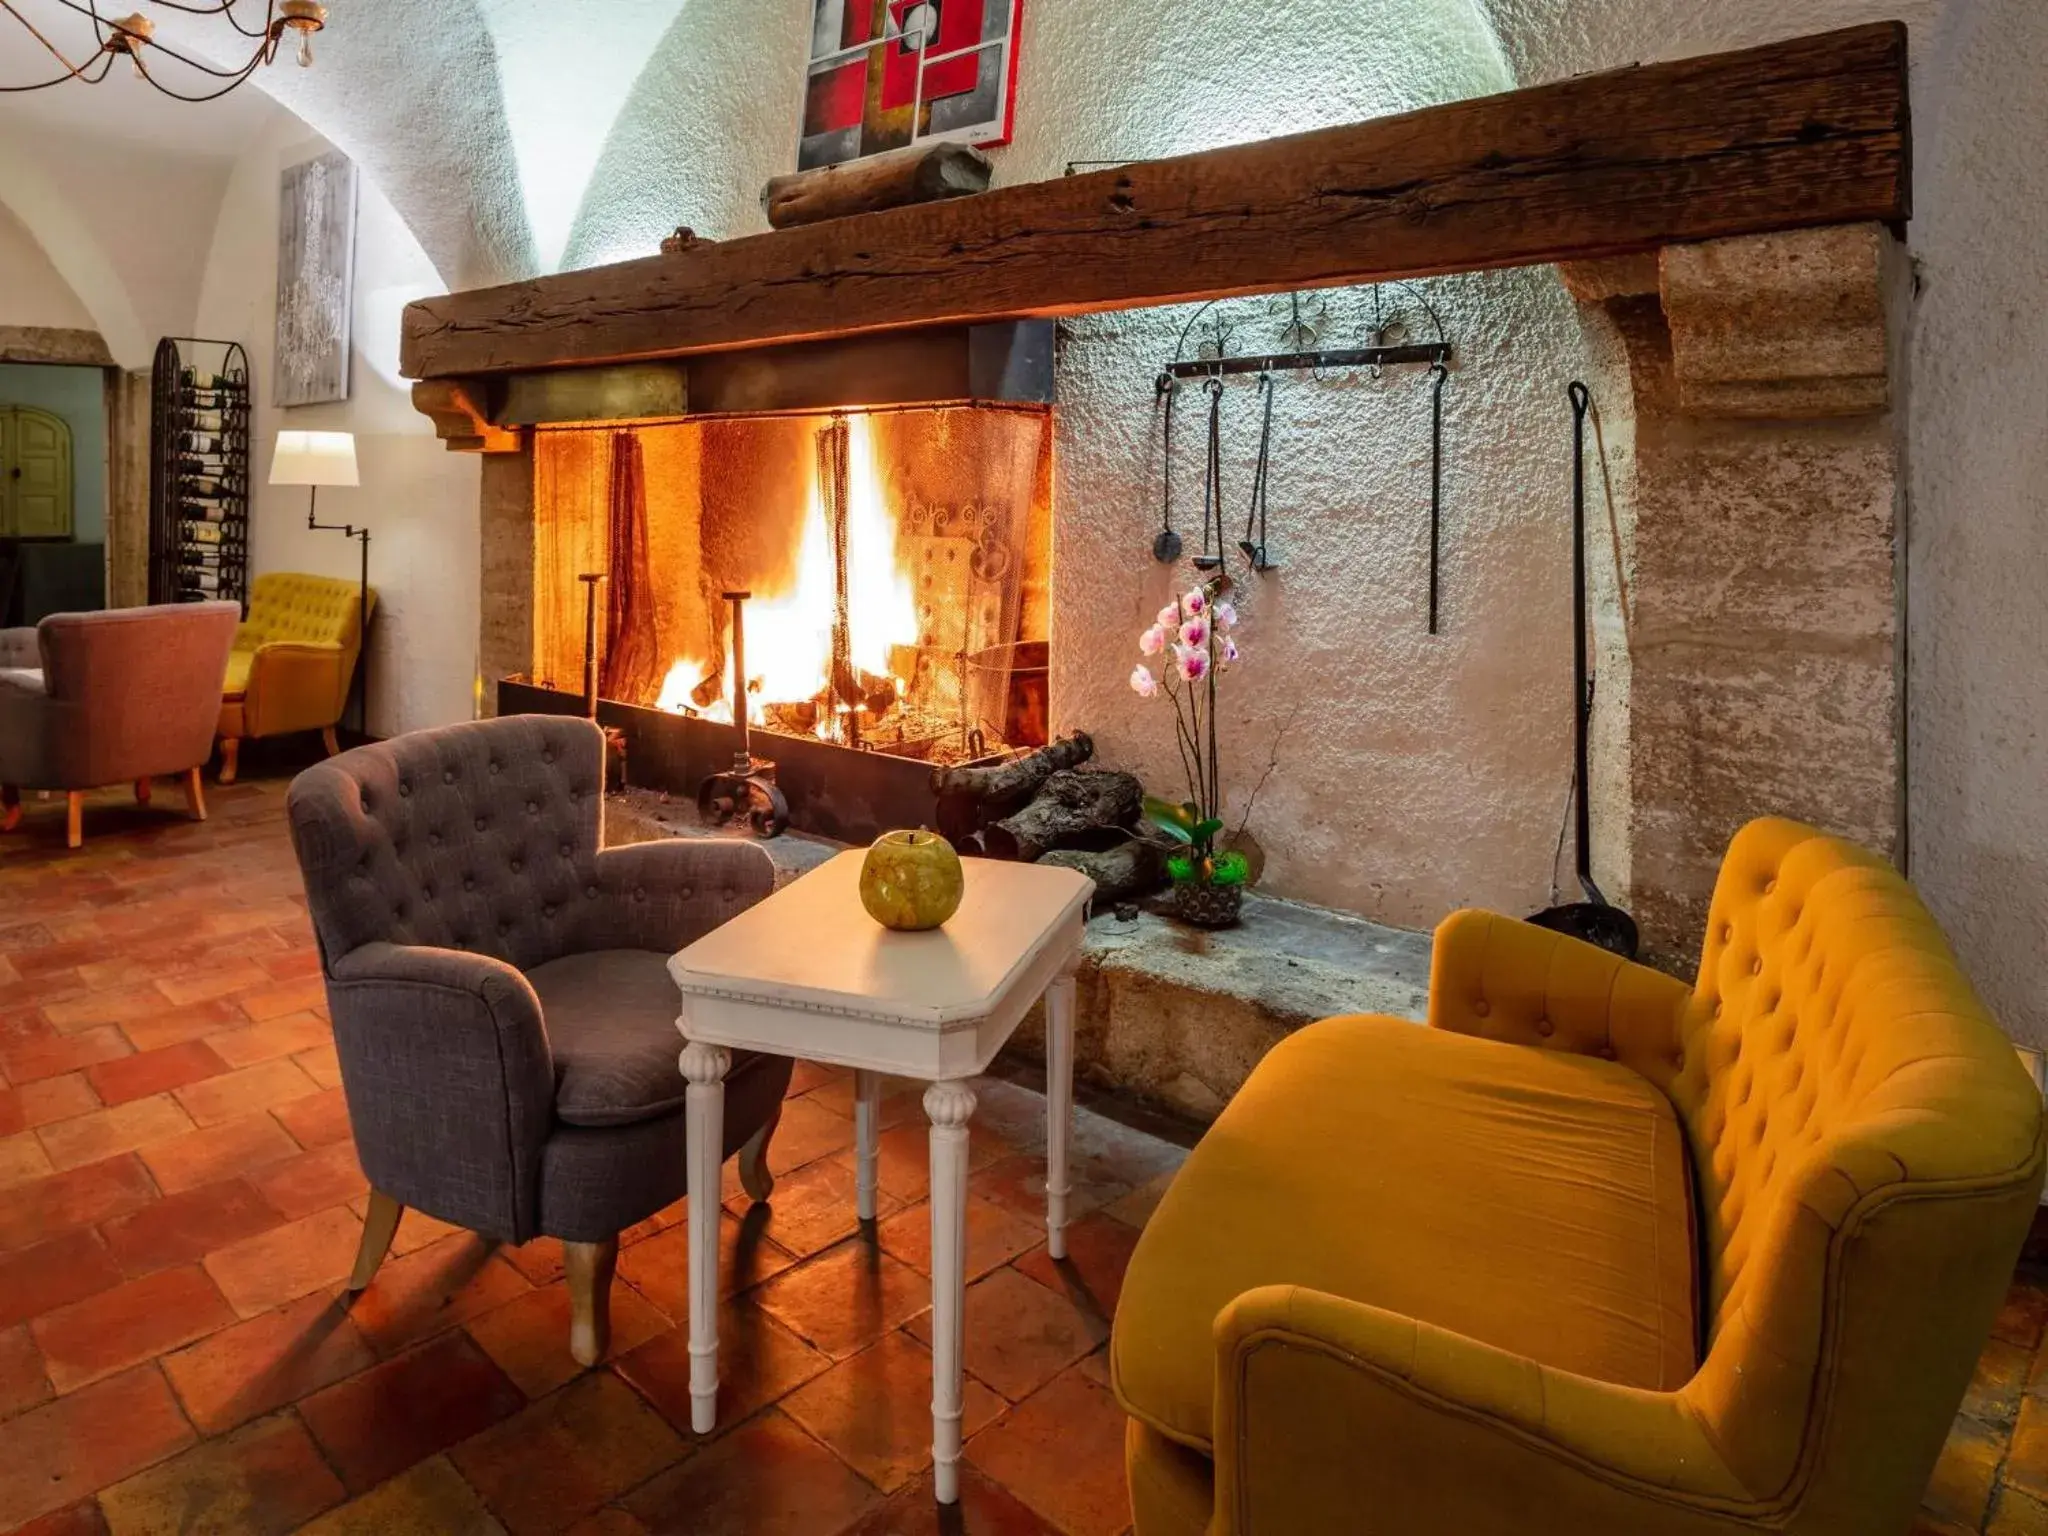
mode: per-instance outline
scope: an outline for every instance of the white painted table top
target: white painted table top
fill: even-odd
[[[843,852],[674,955],[668,967],[682,994],[887,1018],[937,1028],[990,1015],[1020,984],[1044,985],[1039,962],[1047,947],[1075,928],[1094,887],[1085,876],[1065,868],[974,858],[964,859],[965,891],[959,911],[941,928],[920,933],[894,933],[874,921],[859,902],[858,882],[865,849]]]

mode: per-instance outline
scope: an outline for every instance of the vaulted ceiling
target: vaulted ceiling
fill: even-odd
[[[142,154],[212,163],[291,127],[282,107],[350,155],[389,198],[451,288],[475,286],[642,251],[679,221],[716,236],[758,227],[752,203],[761,180],[788,164],[811,0],[602,0],[333,0],[315,68],[301,71],[282,58],[237,94],[207,106],[168,103],[131,80],[0,98],[0,127],[21,142],[116,138]],[[1037,0],[1027,10],[1025,114],[1057,114],[1056,131],[1024,132],[998,171],[1006,180],[1056,174],[1064,158],[1162,153],[1339,121],[1619,64],[1717,49],[1903,13],[1923,46],[1950,0],[1427,0],[1396,0],[1363,8],[1348,0],[1273,0],[1253,28],[1220,28],[1175,0]],[[0,179],[0,197],[41,236],[53,190],[32,164]],[[156,11],[162,35],[201,52],[222,49],[220,22]],[[0,17],[0,74],[17,77],[35,66]]]

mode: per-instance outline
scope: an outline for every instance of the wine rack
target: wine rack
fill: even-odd
[[[224,599],[247,604],[251,405],[251,380],[247,354],[239,343],[190,338],[164,338],[157,346],[152,377],[150,602],[159,603]]]

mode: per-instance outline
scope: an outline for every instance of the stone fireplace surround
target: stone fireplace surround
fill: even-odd
[[[1597,634],[1602,689],[1592,782],[1603,884],[1638,912],[1658,963],[1689,966],[1722,846],[1739,823],[1766,810],[1802,817],[1892,854],[1900,836],[1899,506],[1902,404],[1894,348],[1904,262],[1884,220],[1904,218],[1903,192],[1880,217],[1604,250],[1559,262],[1607,408],[1600,442],[1615,504],[1611,559],[1598,559],[1604,520],[1595,515]],[[1199,1115],[1214,1109],[1273,1039],[1332,1004],[1323,987],[1292,988],[1269,973],[1205,988],[1201,967],[1133,963],[1108,943],[1083,981],[1083,1067]],[[481,660],[486,681],[522,670],[531,657],[532,455],[485,379],[428,377],[414,393],[454,448],[483,449]],[[1096,633],[1062,613],[1056,534],[1053,608],[1055,729],[1087,724],[1058,714],[1062,639],[1093,645]],[[1412,1012],[1415,952],[1394,944],[1401,981],[1365,1005]],[[1773,215],[1758,223],[1812,225],[1814,220]],[[1358,948],[1377,943],[1361,924]]]

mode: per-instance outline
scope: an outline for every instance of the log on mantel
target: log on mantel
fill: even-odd
[[[650,258],[412,303],[405,312],[401,367],[412,378],[447,377],[735,349],[907,326],[1074,313],[1614,255],[1670,244],[1828,224],[1904,220],[1910,212],[1905,27],[1888,21],[1738,52],[1612,71],[1346,126],[726,241],[678,259]]]
[[[857,214],[983,192],[989,187],[993,167],[986,155],[966,144],[941,140],[770,179],[760,199],[768,223],[775,229],[791,228]]]

